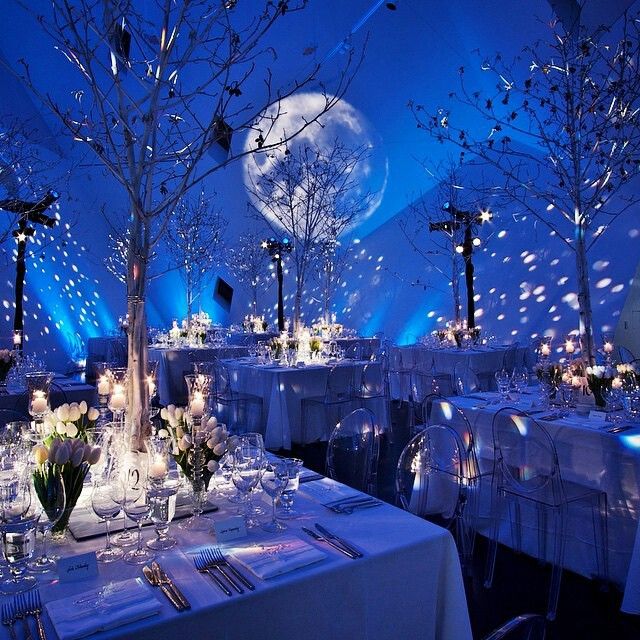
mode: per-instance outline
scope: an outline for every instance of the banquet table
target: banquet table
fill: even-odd
[[[85,369],[87,380],[95,380],[95,374],[94,367],[97,362],[110,362],[115,363],[120,366],[126,366],[127,358],[127,340],[126,336],[102,336],[98,337],[89,338],[87,342],[87,355]]]
[[[249,529],[248,537],[220,544],[222,550],[256,586],[255,590],[227,597],[209,577],[195,572],[192,555],[199,549],[217,543],[211,532],[185,532],[173,526],[173,533],[179,540],[179,547],[161,553],[157,559],[178,585],[192,605],[190,610],[178,614],[158,590],[143,584],[151,597],[157,599],[158,614],[111,630],[93,634],[90,638],[153,640],[177,637],[205,638],[212,637],[227,640],[302,638],[309,640],[336,638],[383,640],[419,637],[426,640],[471,640],[471,632],[460,566],[454,541],[448,531],[387,504],[348,515],[335,514],[322,505],[323,496],[333,497],[346,487],[327,478],[302,485],[295,501],[301,516],[287,521],[288,529],[276,537],[259,529]],[[234,551],[243,546],[279,543],[283,548],[289,540],[302,541],[325,555],[317,562],[265,580],[256,577],[234,559]],[[45,605],[66,597],[76,597],[78,602],[87,602],[86,592],[141,575],[141,568],[119,561],[99,566],[99,576],[73,582],[60,582],[55,575],[38,577],[41,596]],[[362,558],[352,560],[322,542],[317,542],[301,531],[302,525],[312,529],[317,521],[348,541],[364,554]],[[81,542],[66,542],[55,550],[64,556],[94,551],[105,543],[100,537]],[[221,509],[213,517],[219,522],[236,512],[223,498],[217,498]],[[43,618],[49,640],[66,640],[57,635],[47,612]],[[10,638],[4,626],[0,631],[0,638]],[[92,616],[91,604],[85,604],[88,610],[85,615]],[[144,538],[149,538],[153,533],[145,528]]]
[[[638,493],[640,478],[640,424],[618,433],[611,433],[606,430],[612,424],[572,414],[563,418],[555,418],[554,411],[532,408],[533,394],[524,396],[520,404],[509,403],[501,406],[497,401],[497,394],[486,394],[486,401],[460,396],[451,398],[451,402],[461,409],[469,420],[476,440],[481,470],[490,471],[493,457],[492,419],[496,411],[503,406],[515,406],[533,412],[532,416],[549,432],[557,450],[562,479],[606,492],[608,503],[608,566],[610,580],[623,589],[640,571],[640,556],[631,563],[634,541],[638,527],[640,500]],[[565,567],[587,577],[596,574],[595,554],[592,530],[591,511],[586,509],[582,513],[571,509],[567,527],[567,542],[565,548]],[[536,556],[537,518],[533,517],[522,519],[524,548],[528,554]],[[490,477],[481,480],[481,517],[479,523],[481,531],[488,533],[491,481]],[[500,534],[501,543],[511,544],[509,522],[504,522]],[[434,421],[444,414],[451,415],[450,408],[441,402],[439,415],[436,410]],[[640,588],[636,600],[640,613]]]
[[[255,345],[261,341],[266,343],[273,338],[278,336],[278,334],[274,332],[229,332],[227,338],[230,345],[248,346]]]
[[[493,374],[504,366],[510,370],[515,366],[527,365],[529,347],[509,345],[491,346],[479,345],[468,349],[454,348],[446,348],[438,349],[420,345],[393,347],[390,354],[390,369],[399,368],[406,370],[415,369],[429,372],[433,369],[438,373],[448,374],[453,378],[454,371],[456,366],[471,368],[477,374],[484,390],[496,389]],[[410,398],[410,383],[409,376],[391,376],[390,384],[392,398],[406,400]]]
[[[65,403],[80,402],[84,400],[90,406],[95,405],[95,388],[92,386],[79,381],[60,375],[56,375],[53,379],[50,390],[50,402],[51,406],[56,407]],[[0,409],[7,409],[19,412],[26,415],[28,407],[28,398],[26,390],[21,392],[15,392],[0,394]]]
[[[319,397],[324,394],[328,375],[333,366],[352,368],[356,379],[368,361],[343,360],[335,364],[310,364],[303,367],[286,367],[275,364],[261,365],[250,359],[226,361],[231,373],[231,384],[234,391],[253,394],[262,398],[264,426],[263,434],[266,447],[273,450],[282,448],[291,449],[291,443],[304,444],[302,434],[302,399],[312,397]],[[384,400],[369,406],[377,417],[383,416]],[[310,434],[308,440],[313,441],[317,440],[314,434]],[[380,367],[376,362],[373,366]]]
[[[193,362],[209,362],[216,359],[237,358],[247,354],[247,347],[236,345],[234,346],[206,347],[178,347],[172,348],[150,347],[148,353],[149,362],[158,362],[157,377],[159,401],[164,405],[172,404],[183,405],[187,403],[187,391],[184,376],[193,372]]]

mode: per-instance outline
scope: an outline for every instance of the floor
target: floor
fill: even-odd
[[[509,619],[521,613],[545,613],[550,576],[550,568],[526,556],[500,546],[493,587],[487,590],[483,585],[487,540],[478,538],[472,564],[464,580],[474,638],[479,640]],[[619,609],[622,595],[616,588],[609,588],[567,571],[563,576],[557,619],[547,627],[547,640],[592,640],[610,638],[621,640],[640,640],[640,616],[623,615]],[[391,411],[392,439],[383,441],[378,477],[380,497],[393,503],[395,467],[398,457],[409,437],[406,405],[394,404]],[[325,443],[293,449],[291,454],[304,459],[307,467],[324,472]]]

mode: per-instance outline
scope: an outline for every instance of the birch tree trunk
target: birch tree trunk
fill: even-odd
[[[583,356],[590,364],[594,364],[595,360],[594,338],[593,334],[592,315],[592,310],[590,290],[590,285],[585,237],[584,229],[579,225],[576,229],[575,258],[576,256],[577,292],[579,309],[580,329],[580,337]]]

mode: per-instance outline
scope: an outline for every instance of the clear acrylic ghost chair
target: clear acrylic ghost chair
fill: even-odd
[[[618,361],[621,363],[630,363],[636,359],[633,353],[627,348],[623,346],[617,346],[618,356]]]
[[[413,370],[414,364],[411,350],[393,345],[388,347],[389,367],[389,374],[390,386],[399,400],[405,400],[410,399],[411,383],[411,373]]]
[[[373,495],[377,495],[377,471],[380,448],[380,431],[373,413],[365,408],[358,408],[347,415],[335,426],[328,443],[326,458],[326,467],[327,475],[332,478],[356,489]]]
[[[317,441],[327,441],[336,423],[354,408],[353,385],[354,370],[352,366],[338,366],[331,367],[326,380],[325,390],[322,396],[303,398],[301,404],[302,414],[301,435],[302,445]]]
[[[510,620],[484,638],[484,640],[544,640],[546,631],[546,622],[545,617],[537,614],[523,614],[515,617]]]
[[[262,397],[248,393],[236,391],[232,384],[232,372],[226,365],[216,359],[213,363],[213,392],[210,396],[210,405],[215,415],[220,421],[225,423],[231,433],[236,434],[248,431],[255,431],[262,428]]]
[[[396,501],[399,506],[421,517],[432,518],[452,529],[455,536],[462,565],[468,566],[472,551],[472,539],[464,514],[468,499],[469,486],[468,479],[468,460],[463,442],[459,435],[450,425],[432,424],[412,438],[401,453],[396,470]]]
[[[479,379],[476,373],[472,369],[465,365],[458,363],[454,368],[454,382],[457,395],[463,396],[471,394],[476,394],[482,391]]]
[[[485,586],[490,587],[493,581],[500,525],[506,507],[508,513],[514,512],[510,520],[512,539],[515,533],[515,547],[519,552],[522,548],[521,509],[527,505],[536,510],[538,518],[538,557],[546,560],[547,523],[550,519],[552,525],[551,538],[553,542],[551,582],[546,616],[549,621],[555,619],[558,603],[563,566],[565,541],[565,529],[569,507],[582,503],[591,507],[592,515],[596,568],[598,575],[608,581],[607,498],[606,493],[577,483],[565,481],[562,477],[555,445],[548,431],[531,416],[514,408],[503,408],[494,415],[492,426],[495,456],[495,465],[492,501],[492,516],[493,528],[487,560]]]
[[[503,356],[502,368],[507,370],[511,370],[518,366],[522,366],[523,364],[524,354],[521,359],[519,352],[519,342],[514,342],[508,346]]]

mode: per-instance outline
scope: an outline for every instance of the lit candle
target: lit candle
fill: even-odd
[[[190,410],[192,417],[197,418],[201,418],[204,413],[204,409],[205,405],[204,398],[201,392],[196,391],[190,405]]]
[[[48,402],[46,397],[44,391],[34,391],[31,406],[31,413],[36,415],[39,414],[45,414],[48,410]]]
[[[614,377],[612,380],[612,389],[621,389],[623,385],[623,383],[622,379],[618,377]]]
[[[121,385],[116,384],[114,387],[113,392],[111,396],[109,404],[109,408],[113,411],[125,409],[126,404],[126,400],[125,396],[124,389]]]
[[[565,344],[565,350],[567,354],[573,354],[575,351],[575,346],[572,340],[568,339]]]
[[[110,390],[110,386],[108,378],[106,375],[102,375],[99,380],[98,384],[97,389],[98,394],[103,396],[108,395]]]
[[[160,456],[156,456],[153,461],[149,468],[148,474],[149,478],[154,479],[161,479],[165,477],[168,471],[167,465],[164,459]]]
[[[550,356],[551,352],[550,344],[546,343],[542,343],[540,351],[542,356],[546,357]]]
[[[604,343],[603,348],[604,352],[608,354],[612,353],[614,349],[614,345],[610,342],[608,341]]]

